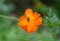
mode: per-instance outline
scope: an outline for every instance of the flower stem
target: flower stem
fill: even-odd
[[[14,20],[18,20],[20,19],[15,17],[9,16],[0,15],[0,17],[10,19]]]

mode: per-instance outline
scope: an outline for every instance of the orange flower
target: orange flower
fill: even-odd
[[[42,23],[42,18],[40,17],[41,15],[36,12],[33,12],[32,9],[31,10],[30,8],[26,10],[24,15],[20,17],[20,19],[18,23],[18,27],[19,26],[25,30],[27,32],[33,32],[37,30],[39,25],[43,24]]]

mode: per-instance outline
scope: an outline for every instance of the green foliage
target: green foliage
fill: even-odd
[[[22,14],[23,16],[23,14],[25,10],[23,8],[24,11],[20,11],[17,13],[12,13],[16,8],[15,9],[15,5],[12,5],[14,4],[10,1],[9,3],[8,0],[0,0],[0,41],[60,41],[60,17],[59,19],[60,13],[59,15],[60,11],[60,4],[59,6],[60,0],[56,0],[56,1],[53,6],[51,6],[49,7],[44,4],[38,0],[32,0],[34,3],[33,7],[31,6],[33,10],[39,12],[43,14],[43,16],[41,16],[43,20],[43,21],[42,25],[39,26],[37,31],[29,33],[24,30],[20,27],[18,27],[18,20],[19,20],[18,16],[19,18]],[[25,2],[26,4],[28,3],[26,2]],[[16,16],[17,14],[17,18]],[[5,2],[6,2],[6,3],[5,4]],[[29,6],[29,5],[28,4],[28,6]],[[27,7],[27,6],[26,5],[26,7]],[[46,14],[48,15],[45,15]],[[58,15],[57,16],[57,14],[58,14]]]
[[[55,8],[57,12],[56,16],[57,14],[60,19],[60,0],[55,0],[55,3],[53,7],[54,8]]]

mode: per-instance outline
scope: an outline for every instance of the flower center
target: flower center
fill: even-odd
[[[27,22],[28,21],[31,19],[27,18]]]

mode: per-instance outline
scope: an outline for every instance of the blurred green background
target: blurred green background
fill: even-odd
[[[60,0],[0,0],[0,41],[60,41]],[[37,31],[29,33],[24,31],[23,29],[18,26],[19,17],[24,14],[24,11],[28,8],[32,8],[34,12],[35,11],[36,11],[40,13],[42,18],[43,18],[43,22],[42,25],[40,25]]]

